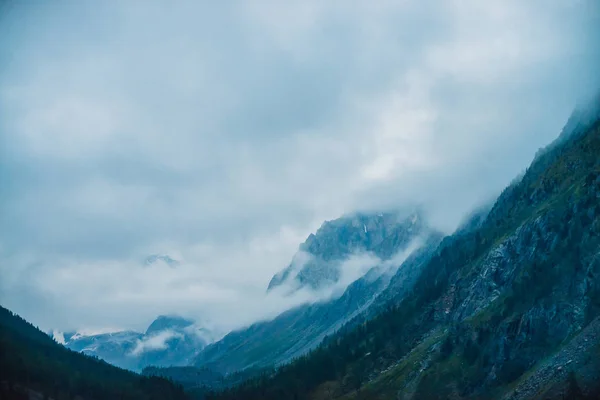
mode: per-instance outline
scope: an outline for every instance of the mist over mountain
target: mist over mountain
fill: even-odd
[[[299,251],[316,258],[298,267],[293,263],[298,260],[296,255],[290,266],[274,276],[269,285],[269,290],[276,291],[282,289],[288,294],[290,290],[324,290],[335,288],[331,295],[316,302],[300,305],[284,312],[271,320],[256,323],[245,329],[232,332],[219,341],[202,350],[194,360],[194,365],[225,374],[241,371],[250,368],[264,368],[283,365],[317,347],[325,337],[334,333],[353,318],[369,309],[376,299],[397,276],[402,276],[402,285],[407,289],[418,274],[418,268],[414,270],[409,266],[421,254],[427,257],[441,239],[441,234],[427,227],[418,211],[413,213],[361,214],[342,217],[336,220],[326,222],[300,246]],[[339,285],[348,274],[347,268],[352,268],[349,284]],[[359,269],[355,268],[357,263],[361,264]],[[396,273],[399,269],[404,271],[400,274]]]
[[[399,251],[403,250],[409,243],[425,231],[420,213],[414,212],[407,215],[400,213],[379,213],[372,215],[360,213],[325,222],[314,234],[310,234],[306,240],[300,246],[291,263],[288,267],[274,275],[269,283],[268,291],[283,285],[291,286],[292,291],[307,287],[314,290],[320,289],[337,283],[347,271],[344,265],[344,261],[368,253],[382,261],[387,260]]]
[[[599,380],[598,217],[598,121],[600,117],[600,3],[595,0],[427,0],[342,2],[313,0],[217,2],[103,1],[0,1],[0,397],[12,399],[95,400],[107,398],[279,400],[369,399],[525,399],[594,398]]]
[[[346,7],[315,1],[275,4],[269,1],[237,7],[184,1],[173,8],[154,2],[143,8],[116,1],[94,3],[59,1],[57,5],[11,2],[0,9],[0,55],[5,62],[0,75],[0,170],[3,184],[0,212],[1,303],[47,330],[112,329],[143,331],[157,315],[175,313],[195,317],[206,316],[226,330],[236,329],[298,305],[285,299],[279,310],[264,299],[269,280],[290,263],[300,244],[325,221],[360,212],[371,214],[421,206],[431,227],[449,235],[471,209],[497,195],[561,129],[578,100],[598,87],[596,1],[504,1],[499,4],[427,0],[373,5],[361,1]]]
[[[53,340],[46,334],[7,309],[0,307],[0,372],[0,399],[65,398],[103,398],[142,399],[190,399],[180,387],[165,379],[154,377],[144,377],[118,368],[96,358],[68,350]]]
[[[116,366],[134,371],[141,372],[146,366],[182,366],[190,364],[197,353],[210,343],[219,338],[219,333],[213,332],[191,320],[172,315],[170,316],[159,316],[152,322],[145,332],[127,331],[119,331],[103,333],[69,332],[52,331],[51,335],[56,342],[72,350],[91,356],[99,358]]]
[[[600,226],[600,118],[576,120],[580,113],[576,110],[561,135],[538,155],[523,175],[504,190],[490,209],[486,207],[474,212],[455,233],[444,238],[436,249],[424,258],[413,284],[407,291],[392,281],[378,297],[385,306],[357,317],[311,352],[267,374],[232,388],[217,387],[221,392],[210,395],[210,399],[341,398],[408,398],[412,399],[475,398],[527,399],[597,398],[600,393],[600,364],[598,360],[600,337],[600,299],[598,290]],[[408,267],[402,265],[396,275]]]

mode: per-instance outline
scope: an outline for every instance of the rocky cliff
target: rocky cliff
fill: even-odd
[[[281,365],[301,356],[319,345],[325,337],[334,333],[344,325],[370,308],[380,304],[376,299],[391,283],[394,287],[409,288],[414,282],[424,259],[430,255],[441,239],[441,235],[428,228],[419,214],[413,213],[401,216],[389,213],[346,217],[325,223],[315,235],[311,235],[301,247],[301,251],[309,252],[320,260],[316,263],[305,263],[295,276],[289,275],[290,266],[271,281],[271,288],[290,278],[301,284],[307,284],[314,289],[331,283],[330,276],[338,277],[343,273],[344,261],[358,253],[371,252],[373,265],[364,275],[355,280],[338,296],[310,304],[306,304],[287,311],[270,321],[256,323],[248,328],[228,334],[221,340],[203,349],[195,359],[194,366],[209,368],[221,373],[229,373],[250,368],[263,368]],[[323,269],[332,272],[323,276]],[[323,268],[314,268],[318,264]]]
[[[269,291],[287,283],[291,290],[306,288],[316,290],[333,285],[339,281],[343,273],[343,263],[353,255],[358,254],[370,253],[382,260],[388,259],[405,247],[416,237],[426,229],[422,215],[417,211],[410,213],[379,213],[375,214],[357,213],[324,223],[315,234],[311,234],[299,247],[298,253],[294,257],[289,266],[274,276],[267,287]]]
[[[577,122],[576,114],[557,141],[538,153],[528,171],[504,191],[487,214],[475,224],[444,239],[432,256],[426,260],[417,279],[408,292],[376,314],[342,331],[313,352],[282,369],[267,379],[252,382],[238,389],[223,394],[218,398],[256,399],[313,398],[411,399],[486,398],[595,398],[600,380],[600,343],[597,333],[600,314],[600,121],[596,118]]]

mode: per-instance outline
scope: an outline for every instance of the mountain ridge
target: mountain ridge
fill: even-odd
[[[323,224],[324,228],[319,230],[316,239],[308,239],[305,246],[300,248],[309,249],[316,241],[325,242],[326,246],[320,244],[316,246],[327,249],[329,260],[340,261],[340,257],[352,257],[355,248],[361,251],[371,251],[375,254],[382,255],[383,259],[378,258],[370,268],[357,279],[350,283],[341,294],[330,299],[312,304],[301,305],[285,312],[271,320],[257,323],[247,328],[230,333],[221,340],[208,346],[199,353],[194,362],[194,366],[212,369],[220,373],[226,374],[250,368],[260,369],[284,364],[304,354],[317,346],[325,337],[334,333],[346,323],[366,310],[374,303],[377,296],[389,285],[399,268],[422,248],[431,251],[433,244],[440,240],[441,235],[426,227],[422,217],[415,213],[409,213],[400,218],[395,214],[387,214],[386,218],[379,214],[344,217]],[[376,222],[370,225],[372,227],[380,222],[377,241],[372,241],[364,235],[357,235],[359,228],[364,234],[367,218],[374,218]],[[329,239],[340,237],[339,227],[345,240],[341,240],[341,250],[333,248],[336,241]],[[418,268],[412,268],[411,274],[418,275]],[[350,247],[362,239],[366,241],[360,243],[355,247]],[[348,236],[347,229],[349,224],[352,228]],[[323,241],[324,231],[327,237]]]
[[[424,228],[422,214],[418,210],[411,213],[392,212],[380,213],[356,213],[343,216],[337,219],[325,221],[315,233],[311,233],[299,247],[290,264],[284,269],[273,276],[267,288],[267,292],[287,283],[293,291],[306,287],[313,290],[317,290],[335,284],[340,278],[342,272],[341,263],[355,253],[372,253],[384,261],[392,256],[388,247],[383,244],[385,240],[396,240],[394,249],[407,245],[409,240]]]
[[[202,326],[198,326],[195,321],[176,315],[160,315],[148,327],[145,332],[129,331],[118,331],[107,333],[84,335],[70,333],[57,338],[57,333],[53,333],[55,340],[71,350],[98,357],[114,365],[130,370],[139,372],[148,366],[183,366],[189,364],[197,352],[203,348],[217,337],[214,333]]]
[[[600,124],[597,119],[582,132],[559,138],[538,155],[522,177],[504,190],[485,217],[472,227],[444,238],[407,295],[370,319],[343,330],[307,355],[282,368],[268,377],[256,379],[212,397],[220,399],[352,398],[379,399],[493,398],[516,395],[522,382],[541,371],[540,360],[550,357],[585,331],[600,313],[600,256],[597,251],[600,245]],[[588,398],[597,394],[600,365],[594,358],[581,365],[570,364],[552,365],[554,371],[570,370],[569,374],[552,374],[537,386],[552,399],[577,392]],[[592,351],[600,350],[597,337]]]

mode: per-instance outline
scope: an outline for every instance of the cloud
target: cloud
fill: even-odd
[[[60,344],[66,344],[65,338],[63,333],[59,331],[55,330],[52,331],[52,336],[55,341]]]
[[[168,345],[168,341],[174,338],[182,338],[183,334],[179,333],[169,330],[164,330],[154,335],[138,340],[134,348],[131,352],[131,356],[138,356],[143,353],[151,351],[162,350],[166,349]]]
[[[578,99],[598,87],[598,3],[592,0],[392,1],[371,2],[263,1],[238,3],[182,1],[173,6],[151,1],[141,7],[129,1],[58,1],[51,4],[14,2],[0,7],[0,284],[0,302],[45,328],[114,327],[142,329],[159,313],[227,313],[229,327],[255,317],[270,277],[289,263],[299,243],[323,221],[356,210],[377,210],[421,203],[436,226],[450,232],[470,208],[496,194],[529,163],[537,149],[556,137]],[[174,269],[139,268],[140,261],[152,254],[167,254],[183,263]],[[277,311],[266,306],[265,315]]]
[[[391,274],[395,273],[412,253],[424,245],[424,237],[416,237],[402,250],[399,251],[387,260],[382,260],[374,254],[369,252],[354,254],[342,262],[340,266],[341,275],[339,281],[327,290],[319,294],[323,298],[327,298],[337,295],[341,295],[346,288],[353,282],[369,273],[368,278],[372,280],[377,278],[385,274]]]
[[[365,276],[372,281],[386,274],[393,275],[413,252],[423,246],[425,238],[420,236],[415,238],[404,248],[385,261],[381,259],[371,252],[357,252],[348,256],[339,262],[338,268],[340,272],[339,280],[318,289],[314,289],[307,285],[298,288],[298,283],[294,279],[302,266],[306,262],[310,260],[311,254],[299,250],[294,257],[292,264],[293,268],[288,277],[282,284],[269,291],[260,305],[251,313],[252,317],[246,323],[253,322],[258,319],[265,319],[273,317],[285,310],[301,304],[327,301],[342,295],[348,286],[360,278]],[[266,304],[277,305],[265,314],[265,310],[270,308]]]

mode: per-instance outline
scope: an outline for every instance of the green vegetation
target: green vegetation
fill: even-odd
[[[51,398],[56,400],[77,399],[183,399],[187,398],[182,388],[164,379],[157,377],[144,377],[112,366],[100,360],[71,351],[56,343],[47,335],[7,309],[0,307],[0,379],[0,399],[14,399],[29,398],[27,393],[37,393],[44,398]]]
[[[205,395],[215,390],[220,390],[238,385],[247,380],[255,377],[274,373],[273,369],[248,368],[242,371],[224,375],[205,367],[145,367],[141,374],[148,377],[161,377],[180,384],[188,395],[195,399],[204,399]]]
[[[540,360],[553,353],[578,329],[600,314],[600,263],[595,255],[600,244],[600,122],[596,122],[586,130],[550,146],[538,156],[522,178],[505,190],[479,228],[458,233],[443,240],[436,253],[427,264],[411,292],[398,304],[391,305],[375,318],[342,331],[327,340],[316,350],[277,371],[248,381],[237,387],[209,395],[210,399],[310,399],[333,398],[396,399],[404,390],[416,399],[482,397],[495,396],[507,389]],[[501,291],[471,315],[460,306],[467,300],[482,275],[485,261],[494,248],[511,240],[502,256],[508,262],[503,270],[492,271],[484,283]],[[581,301],[582,319],[570,312],[571,301]],[[431,334],[447,328],[447,334],[439,336]],[[579,321],[580,327],[573,327],[573,321]]]
[[[184,399],[184,390],[163,377],[185,381],[187,389],[194,395],[216,400],[349,399],[396,399],[405,395],[413,399],[488,398],[503,395],[532,374],[535,366],[553,354],[600,314],[600,156],[600,122],[596,122],[586,130],[550,146],[539,155],[521,179],[505,190],[481,225],[461,231],[444,239],[407,295],[401,301],[390,301],[388,307],[372,319],[365,321],[358,317],[310,353],[276,370],[248,371],[229,377],[194,368],[148,369],[144,377],[111,366],[101,361],[63,348],[39,330],[4,308],[0,308],[0,399],[26,398],[28,391],[52,399]],[[562,383],[569,398],[584,398],[583,380],[570,373]],[[221,391],[206,393],[208,386]],[[550,390],[554,383],[543,382]]]

